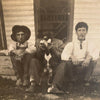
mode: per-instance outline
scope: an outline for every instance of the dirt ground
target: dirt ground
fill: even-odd
[[[77,84],[75,83],[74,85],[72,84],[68,86],[68,92],[67,90],[65,94],[49,94],[41,92],[41,87],[38,86],[36,89],[36,93],[27,93],[25,92],[25,88],[19,87],[21,88],[16,87],[15,83],[16,77],[14,76],[14,72],[12,68],[12,64],[11,64],[9,56],[0,56],[0,100],[100,100],[100,82],[96,82],[97,78],[95,81],[94,79],[90,81],[90,85],[88,86],[83,86],[85,85],[81,83]],[[97,66],[98,68],[95,69],[95,73],[99,73],[99,69],[98,69],[100,64],[100,59],[98,60],[98,64]],[[98,77],[98,81],[100,79],[100,75],[99,74],[94,77]]]
[[[51,94],[41,93],[41,87],[37,87],[37,92],[35,93],[27,93],[25,92],[25,88],[19,87],[19,88],[15,86],[15,81],[13,81],[13,80],[0,77],[0,100],[100,100],[100,83],[90,82],[90,86],[84,86],[84,84],[74,84],[73,86],[69,86],[68,89],[69,91],[66,92],[66,94]]]

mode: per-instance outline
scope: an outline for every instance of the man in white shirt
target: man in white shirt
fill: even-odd
[[[62,62],[61,63],[57,68],[58,68],[56,72],[56,73],[53,83],[52,88],[51,86],[48,90],[48,92],[53,93],[58,93],[56,92],[60,93],[61,91],[59,90],[63,90],[64,84],[67,85],[67,83],[69,83],[75,81],[88,81],[92,73],[94,65],[94,62],[92,60],[92,56],[90,56],[88,49],[88,44],[86,40],[86,35],[88,31],[88,27],[87,23],[83,22],[79,22],[76,26],[75,28],[77,36],[77,40],[69,43],[66,45],[61,55]]]

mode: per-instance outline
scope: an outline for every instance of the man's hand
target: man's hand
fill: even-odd
[[[89,59],[85,59],[83,63],[82,62],[82,67],[87,67],[89,65],[90,61]]]
[[[78,65],[80,63],[76,57],[74,56],[71,57],[72,62],[74,65]]]
[[[11,52],[18,56],[23,55],[24,55],[24,51],[26,50],[22,51],[24,50],[14,50]]]
[[[11,52],[16,55],[18,55],[18,50],[12,50]]]

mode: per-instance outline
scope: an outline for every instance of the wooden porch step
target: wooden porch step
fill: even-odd
[[[0,76],[2,76],[4,78],[15,80],[16,80],[16,79],[13,68],[12,69],[12,64],[9,56],[0,56]]]

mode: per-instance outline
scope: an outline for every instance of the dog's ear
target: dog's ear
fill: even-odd
[[[51,39],[47,39],[49,40],[46,42],[51,43]]]

